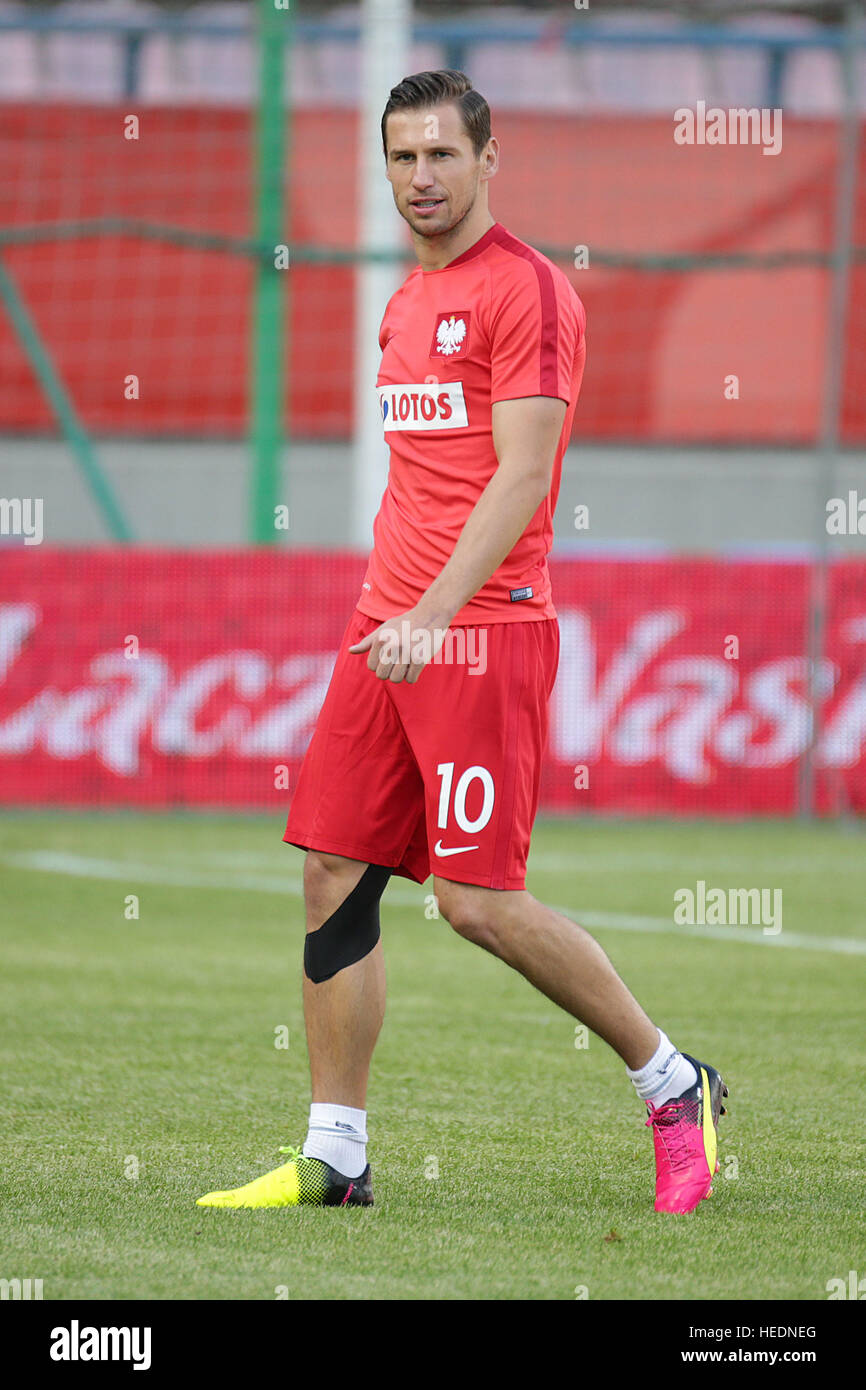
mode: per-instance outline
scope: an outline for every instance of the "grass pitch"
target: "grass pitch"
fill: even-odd
[[[652,1140],[620,1061],[594,1036],[584,1048],[574,1022],[503,965],[425,915],[426,886],[393,879],[382,904],[390,999],[368,1101],[376,1205],[370,1210],[213,1211],[193,1205],[203,1191],[240,1184],[282,1161],[278,1145],[303,1141],[309,1095],[300,987],[302,853],[283,845],[274,818],[10,814],[0,817],[3,1050],[1,1277],[43,1278],[46,1299],[289,1299],[575,1299],[826,1299],[827,1280],[866,1270],[862,1103],[866,1056],[866,849],[862,831],[775,823],[538,823],[528,887],[544,900],[568,910],[594,932],[649,1012],[679,1045],[718,1066],[731,1086],[714,1195],[690,1218],[654,1214]],[[783,931],[772,939],[758,926],[686,928],[673,923],[673,893],[702,879],[710,886],[782,889]]]

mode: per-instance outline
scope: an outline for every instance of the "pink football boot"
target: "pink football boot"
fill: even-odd
[[[719,1073],[710,1066],[684,1054],[694,1066],[698,1080],[688,1091],[656,1108],[648,1101],[649,1118],[646,1123],[653,1129],[656,1165],[656,1211],[682,1214],[692,1212],[701,1200],[711,1195],[713,1175],[720,1170],[717,1158],[717,1125],[719,1116],[726,1113],[720,1101],[729,1094]]]

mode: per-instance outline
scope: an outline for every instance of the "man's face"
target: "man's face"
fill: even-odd
[[[447,103],[424,110],[391,113],[387,121],[387,177],[391,183],[397,209],[415,233],[423,237],[434,237],[450,231],[462,222],[475,203],[480,186],[495,168],[495,141],[491,140],[486,150],[476,157],[456,104]]]

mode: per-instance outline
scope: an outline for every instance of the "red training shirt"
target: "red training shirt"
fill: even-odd
[[[492,403],[509,399],[544,395],[564,400],[568,406],[555,458],[550,491],[503,563],[453,620],[456,625],[555,618],[546,558],[553,540],[553,516],[559,491],[562,458],[569,439],[585,361],[585,309],[566,276],[556,265],[496,223],[470,248],[442,269],[425,272],[418,266],[389,300],[380,329],[381,365],[376,381],[390,453],[389,478],[374,525],[374,543],[357,608],[371,618],[386,619],[414,607],[450,558],[466,520],[499,465],[492,439]]]

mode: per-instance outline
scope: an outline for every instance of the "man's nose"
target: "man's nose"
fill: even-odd
[[[426,188],[431,186],[434,181],[431,168],[426,163],[423,159],[418,159],[412,180],[413,184],[419,188]]]

